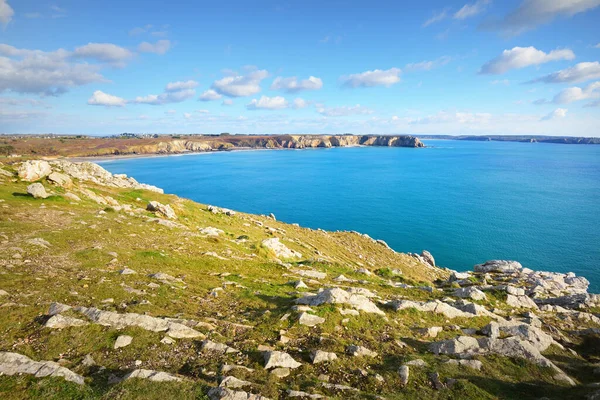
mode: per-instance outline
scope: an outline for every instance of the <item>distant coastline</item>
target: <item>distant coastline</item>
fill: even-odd
[[[469,135],[460,135],[456,136],[450,135],[419,135],[418,138],[425,140],[454,140],[477,141],[505,141],[512,142],[535,143],[569,144],[600,144],[600,138],[594,137],[579,137],[557,136],[531,135],[517,135],[513,136],[509,135],[487,135],[483,136]]]

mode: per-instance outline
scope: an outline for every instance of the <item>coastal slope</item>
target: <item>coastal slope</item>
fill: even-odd
[[[327,232],[278,221],[274,215],[252,215],[183,199],[124,175],[113,175],[94,163],[30,160],[0,167],[0,397],[8,399],[36,398],[253,399],[319,398],[374,399],[413,399],[580,398],[595,393],[600,325],[598,296],[587,293],[588,280],[574,275],[531,271],[515,261],[489,261],[473,267],[471,272],[458,272],[439,267],[431,253],[400,254],[381,241],[356,232]]]

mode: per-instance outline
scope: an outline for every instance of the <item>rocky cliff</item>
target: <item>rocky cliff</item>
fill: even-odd
[[[345,398],[350,399],[597,399],[600,352],[600,298],[588,292],[589,281],[574,274],[533,271],[514,261],[495,260],[476,265],[466,273],[438,267],[432,253],[404,254],[392,250],[384,242],[356,232],[328,232],[280,222],[273,216],[252,215],[184,200],[123,175],[114,175],[92,163],[33,160],[0,167],[0,399],[40,398],[229,399]],[[316,145],[311,137],[293,143]],[[392,145],[387,139],[367,139]]]

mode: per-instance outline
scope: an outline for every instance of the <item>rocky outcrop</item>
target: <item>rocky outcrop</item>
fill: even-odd
[[[261,246],[273,253],[276,258],[284,259],[301,258],[302,254],[298,252],[288,248],[285,244],[281,243],[279,238],[270,238],[262,241]]]
[[[318,306],[322,304],[345,304],[351,306],[357,310],[375,314],[384,315],[385,313],[374,304],[369,298],[362,294],[354,294],[339,288],[329,288],[321,291],[315,295],[308,295],[296,300],[296,304],[303,304],[311,306]]]
[[[84,378],[68,369],[61,366],[57,363],[50,361],[42,361],[38,362],[32,360],[28,357],[17,353],[5,352],[0,352],[0,375],[6,375],[10,376],[20,374],[25,374],[32,375],[38,378],[47,377],[61,377],[68,381],[83,385],[84,383]]]
[[[150,201],[147,205],[146,210],[154,212],[168,219],[175,219],[178,217],[177,216],[174,211],[169,205],[165,205],[157,201]]]
[[[27,187],[27,193],[33,197],[37,199],[44,199],[49,197],[50,196],[46,191],[44,187],[41,183],[33,183]]]
[[[47,161],[39,160],[31,160],[23,162],[18,168],[17,171],[19,178],[25,181],[32,182],[43,178],[51,174],[52,170],[51,166]]]

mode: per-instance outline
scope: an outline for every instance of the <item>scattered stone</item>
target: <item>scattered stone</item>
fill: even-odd
[[[96,365],[96,363],[91,354],[87,354],[81,362],[82,366],[90,368],[89,367],[97,366]]]
[[[131,336],[125,335],[122,335],[118,336],[114,344],[114,349],[115,349],[121,348],[130,345],[133,339]]]
[[[423,250],[420,256],[423,258],[426,263],[433,267],[435,267],[435,260],[434,258],[429,251],[425,250]]]
[[[420,330],[423,335],[430,338],[435,338],[442,330],[443,332],[443,327],[427,327],[429,328],[424,328]]]
[[[339,309],[340,314],[345,315],[359,316],[360,315],[359,311],[351,309]]]
[[[217,387],[210,390],[209,389],[208,396],[210,400],[270,400],[264,396],[248,393],[244,391],[235,391],[231,389],[222,387]]]
[[[44,187],[41,183],[33,183],[27,187],[27,193],[37,199],[41,198],[42,199],[48,198],[50,196],[46,191]]]
[[[68,188],[72,187],[73,183],[71,179],[68,175],[61,173],[57,172],[53,172],[48,175],[47,179],[52,183],[59,186],[66,188]]]
[[[50,305],[48,313],[49,316],[53,316],[57,314],[63,313],[71,309],[73,307],[60,303],[54,302]]]
[[[68,369],[61,366],[57,363],[50,361],[43,361],[39,362],[31,360],[29,357],[16,353],[8,352],[0,352],[0,375],[6,375],[11,376],[19,374],[28,374],[40,378],[49,376],[54,377],[62,377],[67,381],[73,382],[80,385],[84,385],[84,378]]]
[[[478,289],[474,287],[470,286],[470,287],[456,289],[453,294],[455,296],[462,298],[469,298],[475,300],[483,300],[487,299],[485,293]]]
[[[479,371],[480,371],[483,365],[481,361],[475,360],[462,359],[458,360],[454,359],[450,359],[445,363],[462,366],[473,369]]]
[[[137,274],[137,272],[129,268],[125,268],[121,270],[118,272],[122,275],[130,275]]]
[[[311,327],[313,327],[319,324],[325,323],[325,319],[321,317],[307,313],[308,312],[302,312],[299,316],[298,320],[299,324]]]
[[[137,369],[128,374],[124,376],[123,380],[134,379],[132,378],[145,379],[155,382],[167,382],[174,381],[179,382],[183,380],[183,379],[173,375],[169,373],[156,371],[152,370],[142,369]]]
[[[62,314],[55,314],[45,323],[45,327],[56,329],[62,329],[73,326],[81,326],[86,325],[89,323],[80,319],[79,319],[61,315]]]
[[[327,352],[319,350],[318,350],[311,352],[311,354],[312,364],[316,364],[324,362],[328,362],[336,360],[338,358],[336,354],[332,352]]]
[[[224,378],[223,378],[219,385],[221,387],[236,389],[251,385],[251,383],[247,381],[241,380],[232,376],[228,376]]]
[[[284,352],[278,351],[266,351],[264,354],[265,365],[265,369],[280,367],[289,368],[294,369],[300,367],[302,364],[296,361],[288,354]]]
[[[284,378],[290,375],[290,370],[289,368],[279,367],[281,368],[276,368],[272,370],[271,369],[271,374],[277,377],[278,378]]]
[[[74,202],[80,202],[81,200],[82,199],[78,196],[70,192],[67,192],[62,195],[65,198],[70,200]]]
[[[446,386],[441,381],[439,375],[440,374],[436,372],[429,374],[430,379],[435,390],[441,390],[445,388]]]
[[[228,216],[232,216],[236,215],[236,212],[232,210],[224,208],[217,207],[209,205],[207,209],[208,209],[208,211],[214,214],[224,214]]]
[[[420,359],[416,359],[407,362],[403,365],[418,367],[426,367],[427,365],[427,364],[424,360]]]
[[[45,248],[47,248],[51,247],[51,244],[47,241],[41,238],[31,238],[33,239],[28,239],[26,242],[33,245]]]
[[[409,367],[408,365],[403,365],[399,368],[399,372],[400,380],[402,385],[405,386],[408,384],[410,372]]]
[[[295,289],[308,289],[308,286],[301,280],[297,282],[296,282],[294,286]]]
[[[7,296],[10,294],[4,290],[1,290],[0,288],[0,296]]]
[[[323,304],[347,304],[358,310],[369,313],[373,313],[381,315],[385,315],[385,313],[381,310],[370,300],[366,296],[359,294],[352,294],[340,288],[330,288],[321,291],[315,295],[308,295],[296,300],[296,303],[300,304],[304,304],[312,306],[317,306]]]
[[[173,209],[168,205],[164,205],[156,201],[152,201],[150,202],[149,202],[146,209],[149,211],[155,212],[163,216],[168,219],[176,219],[177,217]]]
[[[352,345],[347,348],[347,353],[353,356],[358,357],[366,356],[367,357],[377,357],[377,353],[366,348],[362,346]]]
[[[241,352],[240,351],[224,344],[218,343],[208,340],[204,340],[202,343],[201,349],[202,351],[206,351],[224,354],[237,353]]]
[[[162,338],[160,342],[164,344],[166,344],[170,345],[175,343],[175,340],[167,336],[163,338]]]
[[[261,245],[265,248],[274,253],[275,257],[285,259],[297,258],[301,258],[302,254],[298,252],[288,248],[285,244],[281,243],[279,238],[270,238],[262,241]]]
[[[520,308],[538,309],[537,304],[529,297],[525,295],[517,296],[508,293],[507,297],[506,304],[513,307]]]
[[[219,236],[219,235],[224,233],[224,231],[223,230],[212,227],[206,227],[200,229],[200,233],[204,235],[211,236]]]
[[[305,392],[301,391],[289,390],[287,392],[287,396],[291,398],[296,397],[318,399],[324,398],[325,397],[319,394],[312,394]]]

